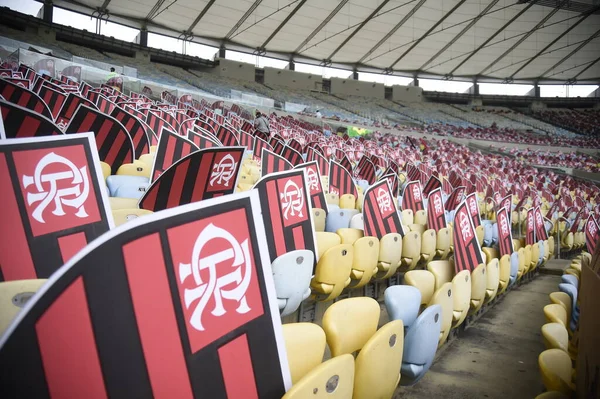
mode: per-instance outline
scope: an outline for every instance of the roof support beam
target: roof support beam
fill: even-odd
[[[146,17],[147,20],[151,21],[156,15],[159,11],[161,6],[167,1],[165,0],[158,0],[152,8]]]
[[[596,64],[600,62],[600,57],[597,58],[586,66],[586,67],[576,74],[571,80],[574,81],[581,75]]]
[[[232,28],[227,34],[224,39],[225,41],[229,40],[232,36],[247,19],[256,9],[260,4],[261,4],[262,0],[255,0],[255,1],[252,5],[240,19]]]
[[[263,43],[259,48],[264,49],[268,44],[291,19],[300,9],[305,4],[307,0],[301,0],[299,4],[293,9],[279,25]]]
[[[416,47],[427,37],[453,13],[461,6],[467,1],[465,0],[461,0],[449,11],[439,20],[423,35],[415,42],[399,57],[390,65],[389,69],[393,69],[393,67],[397,64]]]
[[[407,14],[395,25],[393,29],[388,32],[384,37],[363,56],[359,59],[357,63],[359,64],[361,63],[374,52],[382,45],[401,27],[411,18],[426,1],[427,0],[420,0],[411,10],[411,11]]]
[[[509,26],[517,19],[534,5],[538,1],[535,0],[530,3],[514,16],[500,28],[491,36],[476,49],[472,52],[462,61],[455,67],[450,71],[449,75],[452,75],[462,66],[477,53],[482,49],[486,47],[492,40],[502,32]]]
[[[509,54],[513,51],[526,40],[536,31],[540,29],[547,21],[563,7],[569,0],[563,0],[533,28],[529,32],[523,36],[514,44],[510,48],[505,51],[498,57],[480,72],[479,75],[482,75],[489,70],[500,61]]]
[[[567,55],[547,70],[542,74],[541,73],[540,78],[546,75],[560,65],[570,58],[588,44],[600,35],[600,29],[598,29],[594,34],[589,37]]]
[[[374,18],[377,14],[390,0],[384,0],[350,35],[326,58],[329,60],[347,44],[364,26]]]
[[[418,70],[423,70],[447,50],[461,37],[468,31],[485,15],[497,4],[499,0],[493,0],[476,18],[472,19],[470,23],[466,26],[440,50],[425,63]]]
[[[299,53],[302,49],[304,47],[326,26],[329,22],[346,4],[350,0],[341,0],[337,6],[321,23],[308,37],[304,39],[302,43],[295,49],[294,53]]]
[[[543,54],[556,43],[586,19],[591,15],[597,10],[600,9],[600,6],[593,6],[578,20],[566,30],[540,51],[532,57],[514,72],[510,76],[510,78],[514,78],[514,76],[524,69],[536,59]]]
[[[215,2],[217,0],[210,0],[201,11],[199,14],[186,31],[187,33],[191,34],[193,30],[200,21],[212,6]]]

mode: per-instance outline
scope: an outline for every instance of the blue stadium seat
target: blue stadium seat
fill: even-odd
[[[360,212],[356,209],[337,209],[339,210],[330,211],[327,216],[326,220],[326,224],[325,231],[335,233],[338,229],[343,228],[347,228],[350,226],[350,222],[353,216],[357,215]]]
[[[279,308],[282,316],[286,316],[295,312],[299,307],[302,301],[306,299],[311,294],[310,285],[314,263],[314,253],[309,250],[294,250],[277,257],[272,263],[272,269],[275,288]]]
[[[117,196],[116,191],[121,187],[128,187],[138,191],[140,187],[144,187],[144,191],[141,192],[142,196],[149,183],[149,179],[145,177],[139,176],[117,175],[112,175],[106,178],[106,182],[110,192],[110,196]],[[138,197],[130,197],[133,198],[140,198]]]

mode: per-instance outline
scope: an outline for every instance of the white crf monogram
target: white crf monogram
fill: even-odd
[[[33,185],[38,192],[27,192],[27,196],[26,200],[29,206],[38,203],[31,216],[40,223],[45,223],[43,216],[45,209],[54,201],[54,209],[52,213],[57,216],[63,216],[67,214],[62,207],[69,207],[77,209],[75,216],[82,218],[88,217],[84,204],[88,197],[90,189],[86,166],[79,168],[70,160],[57,154],[52,152],[44,156],[37,164],[33,176],[23,175],[22,179],[24,188],[27,189]],[[48,173],[44,173],[46,167],[60,165],[64,166],[64,170],[60,172]],[[58,189],[58,182],[62,180],[70,181],[71,187]]]
[[[501,224],[501,230],[504,235],[508,235],[509,231],[508,230],[508,225],[507,220],[505,216],[501,216],[500,220]]]
[[[310,193],[319,191],[319,177],[314,169],[310,168],[306,168],[307,173],[307,177],[309,189],[312,192]]]
[[[421,200],[421,193],[419,188],[418,185],[414,185],[413,188],[413,196],[416,202]]]
[[[471,214],[471,215],[475,215],[478,213],[477,208],[477,204],[475,198],[471,198],[469,201],[469,206]]]
[[[591,235],[595,235],[597,228],[596,230],[596,226],[594,222],[595,221],[590,220],[588,223],[588,229],[591,234]]]
[[[297,212],[299,217],[303,217],[304,196],[301,189],[290,179],[286,183],[283,191],[280,195],[282,209],[284,218],[287,220],[289,216],[295,216]]]
[[[528,228],[531,229],[533,228],[533,215],[530,213],[528,217]]]
[[[391,198],[388,192],[383,188],[379,188],[376,197],[377,203],[382,213],[391,211],[392,209],[392,203]]]
[[[218,164],[213,165],[213,171],[211,175],[210,182],[211,187],[216,183],[220,185],[229,186],[229,182],[234,175],[235,169],[237,164],[231,154],[225,155]]]
[[[461,212],[459,218],[459,225],[464,242],[465,241],[466,241],[473,237],[471,230],[471,227],[469,221],[469,217],[466,212]]]
[[[214,298],[214,307],[210,314],[219,317],[225,315],[227,311],[223,304],[223,299],[235,301],[239,304],[235,311],[240,314],[248,313],[251,309],[247,304],[246,293],[250,283],[252,274],[252,268],[248,240],[245,240],[241,243],[229,232],[211,223],[200,233],[195,242],[192,252],[191,264],[179,263],[179,280],[182,284],[191,276],[196,284],[196,288],[184,289],[184,303],[188,309],[195,307],[189,321],[192,327],[200,331],[205,330],[202,320],[203,314],[210,299]],[[201,258],[204,247],[209,247],[217,240],[224,240],[228,242],[229,248],[211,255]],[[207,282],[203,281],[201,274],[203,270],[207,270],[208,278]],[[224,270],[228,270],[228,273],[220,274]],[[229,260],[229,265],[223,264]],[[232,288],[228,287],[233,284]]]
[[[441,195],[439,195],[435,194],[433,199],[434,209],[437,215],[439,215],[443,214],[443,210],[442,203]]]

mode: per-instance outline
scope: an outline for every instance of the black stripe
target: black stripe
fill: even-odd
[[[196,182],[196,178],[199,173],[200,164],[202,160],[206,155],[200,157],[191,157],[188,161],[188,167],[187,174],[183,186],[181,195],[180,204],[187,204],[191,202],[192,196]],[[208,180],[208,176],[206,176],[204,180],[205,180],[205,185]]]

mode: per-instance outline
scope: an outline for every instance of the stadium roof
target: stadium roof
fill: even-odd
[[[278,58],[368,72],[382,72],[405,76],[438,77],[461,80],[477,76],[479,81],[600,81],[600,2],[596,0],[297,0],[53,0],[56,6],[96,16],[100,12],[111,21],[139,28],[145,25],[149,31],[192,40],[201,43]]]

